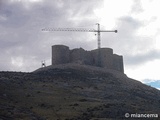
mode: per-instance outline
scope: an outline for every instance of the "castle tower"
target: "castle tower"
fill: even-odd
[[[102,48],[100,49],[101,55],[101,67],[106,67],[104,68],[112,69],[113,59],[113,49],[109,48]]]
[[[100,56],[100,66],[103,67],[108,68],[108,69],[112,68],[113,56],[113,49],[109,48],[101,48],[100,51],[101,55]],[[98,49],[94,50],[91,51],[94,61],[94,66],[98,66]]]
[[[123,60],[123,56],[118,55],[114,54],[113,57],[113,69],[124,73]]]
[[[68,46],[60,45],[55,45],[53,46],[52,47],[52,65],[62,64],[69,63],[70,60],[69,55],[70,57],[69,53],[70,55],[69,47]]]

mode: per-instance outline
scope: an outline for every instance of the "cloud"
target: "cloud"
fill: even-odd
[[[125,63],[128,65],[136,65],[143,64],[147,62],[156,60],[160,59],[160,51],[155,50],[151,50],[149,51],[144,53],[132,55],[125,56]]]
[[[103,34],[104,39],[109,39],[105,42],[103,42],[104,44],[104,46],[108,46],[114,48],[115,51],[122,54],[123,53],[124,55],[134,53],[136,53],[140,51],[144,51],[149,48],[150,44],[151,46],[150,38],[147,38],[144,36],[137,35],[137,31],[142,27],[144,26],[142,22],[136,19],[131,16],[124,16],[117,19],[117,24],[115,28],[116,29],[118,29],[118,31],[117,35],[109,34]]]
[[[114,48],[115,53],[121,54],[124,56],[124,60],[125,66],[136,66],[146,63],[150,61],[156,60],[160,58],[160,52],[159,50],[154,48],[155,46],[154,38],[148,37],[149,36],[144,36],[137,32],[142,28],[145,27],[144,23],[141,21],[131,16],[122,16],[124,17],[120,17],[117,21],[117,27],[114,27],[118,29],[118,33],[117,35],[111,34],[103,34],[103,38],[104,40],[102,41],[104,45],[105,46],[109,46],[112,48]]]
[[[26,23],[30,17],[29,16],[28,14],[27,16],[25,9],[23,9],[23,7],[21,3],[16,3],[18,4],[5,4],[1,7],[1,11],[0,12],[1,16],[5,18],[5,20],[0,22],[2,23],[1,26],[4,27],[15,28],[20,27]]]
[[[138,14],[144,11],[143,7],[142,6],[142,1],[140,0],[134,0],[131,10],[131,13]]]
[[[52,1],[48,0],[43,0],[32,2],[33,1],[11,0],[13,1],[6,0],[2,0],[0,3],[0,31],[1,29],[0,38],[0,49],[2,54],[0,54],[1,58],[0,63],[0,70],[14,70],[31,71],[39,67],[42,60],[46,60],[48,66],[51,60],[51,46],[55,44],[65,44],[73,48],[73,47],[86,46],[87,41],[85,41],[88,36],[86,33],[82,34],[83,33],[74,33],[64,32],[62,33],[58,32],[44,33],[40,30],[45,27],[54,27],[52,28],[61,27],[65,27],[86,26],[90,21],[90,25],[95,24],[96,19],[94,17],[94,13],[93,9],[99,6],[96,0],[91,0],[93,1],[88,0],[84,1],[82,0],[76,1],[56,0]],[[84,41],[86,42],[82,42],[82,38]]]

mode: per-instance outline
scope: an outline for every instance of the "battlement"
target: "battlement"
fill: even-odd
[[[69,63],[74,63],[88,65],[94,66],[98,66],[98,49],[93,50],[89,51],[87,51],[82,48],[78,48],[70,50],[68,46],[62,45],[56,45],[52,46],[52,65],[62,64]],[[101,48],[100,51],[100,66],[106,68],[116,70],[122,72],[124,72],[123,63],[123,56],[117,55],[118,54],[113,54],[113,49],[109,48]]]

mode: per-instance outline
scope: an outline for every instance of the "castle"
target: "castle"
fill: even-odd
[[[100,67],[104,67],[104,68],[116,70],[121,72],[124,73],[123,62],[123,56],[117,55],[118,54],[113,54],[113,49],[109,48],[102,48],[89,51],[87,51],[82,48],[78,48],[71,50],[70,50],[68,46],[62,45],[55,45],[53,46],[52,47],[52,65],[62,64],[71,63],[75,63],[79,64],[95,66],[99,66],[98,63],[99,62],[98,57],[100,60]],[[98,56],[98,52],[100,52],[100,59]]]

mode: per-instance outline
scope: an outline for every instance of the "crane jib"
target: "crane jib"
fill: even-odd
[[[66,28],[45,28],[41,30],[44,31],[73,31],[77,32],[75,31],[80,32],[113,32],[117,33],[119,31],[115,30],[101,30],[87,29],[80,29]]]

